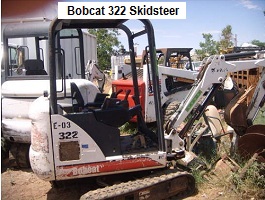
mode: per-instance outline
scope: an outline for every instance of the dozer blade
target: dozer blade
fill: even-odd
[[[181,198],[186,197],[194,193],[195,189],[195,181],[194,177],[190,174],[186,172],[175,172],[171,173],[167,172],[162,173],[163,175],[159,174],[153,175],[143,179],[138,179],[134,181],[131,181],[110,186],[92,191],[89,192],[81,196],[80,200],[91,200],[91,199],[95,200],[99,199],[118,200],[132,199],[135,200],[150,200],[157,199],[155,200],[165,199],[174,196],[174,198]]]
[[[251,132],[253,133],[247,133],[239,138],[238,143],[238,154],[244,158],[249,159],[254,153],[258,153],[258,160],[264,162],[265,162],[265,134],[263,133],[255,133]]]

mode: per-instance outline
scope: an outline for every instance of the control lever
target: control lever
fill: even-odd
[[[130,89],[126,91],[126,96],[125,94],[124,100],[126,100],[127,102],[128,98],[129,95],[131,91]]]
[[[124,90],[121,89],[116,92],[113,92],[110,97],[111,98],[117,98],[118,94],[119,94]]]

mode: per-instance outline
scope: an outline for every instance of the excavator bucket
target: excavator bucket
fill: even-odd
[[[265,163],[265,125],[253,125],[248,128],[246,134],[245,134],[239,138],[238,143],[238,152],[241,157],[248,159],[255,153],[259,154],[258,155],[258,160]]]
[[[248,159],[253,156],[257,152],[259,161],[265,162],[265,125],[253,125],[248,127],[246,114],[247,108],[246,99],[249,93],[255,87],[251,86],[244,93],[244,90],[240,91],[236,97],[229,103],[225,110],[225,115],[224,115],[226,123],[232,127],[239,136],[237,148],[238,154],[243,158]]]
[[[247,117],[246,113],[247,109],[246,98],[247,100],[248,94],[255,88],[251,86],[245,92],[244,89],[239,91],[239,92],[230,102],[225,109],[224,118],[227,124],[233,128],[237,134],[241,136],[244,135],[248,126],[247,121]]]

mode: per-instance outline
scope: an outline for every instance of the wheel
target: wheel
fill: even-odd
[[[176,101],[172,101],[172,102],[168,104],[166,108],[164,110],[164,114],[163,112],[164,116],[163,116],[164,118],[164,126],[163,124],[164,128],[165,128],[168,121],[174,112],[179,108],[180,102]]]
[[[11,153],[15,159],[17,166],[17,167],[22,168],[30,168],[29,153],[30,144],[18,143],[12,143],[10,151]]]

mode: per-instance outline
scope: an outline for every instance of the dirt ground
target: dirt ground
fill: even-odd
[[[22,199],[28,200],[30,199],[39,200],[50,199],[48,200],[55,199],[78,199],[82,194],[86,192],[84,188],[90,188],[89,184],[69,184],[64,187],[57,189],[52,188],[50,183],[44,181],[40,179],[30,170],[14,170],[8,169],[6,172],[2,173],[1,182],[2,180],[1,191],[1,199],[9,200]]]
[[[62,187],[58,189],[52,188],[50,183],[43,181],[38,178],[34,174],[31,170],[14,170],[8,169],[6,172],[2,173],[1,199],[6,200],[14,200],[21,199],[29,200],[27,199],[42,200],[53,200],[57,199],[72,200],[78,199],[84,193],[89,191],[89,188],[94,187],[89,184],[90,180],[86,184],[84,180],[73,183],[69,183]],[[191,197],[186,198],[187,200],[204,199],[224,199],[226,196],[226,192],[221,188],[216,188],[211,187],[207,188],[202,188],[198,193]],[[229,200],[230,198],[231,194],[229,194]]]
[[[17,169],[13,167],[8,166],[10,162],[6,161],[1,175],[1,199],[6,200],[46,200],[56,200],[60,199],[65,200],[73,200],[78,199],[85,193],[92,189],[95,189],[95,179],[84,179],[66,182],[61,185],[57,188],[52,187],[50,183],[42,180],[37,177],[30,169]],[[206,184],[200,185],[197,189],[193,196],[184,199],[189,200],[220,199],[218,200],[227,199],[238,199],[236,193],[224,187],[217,184],[216,177],[215,180],[211,180]]]

